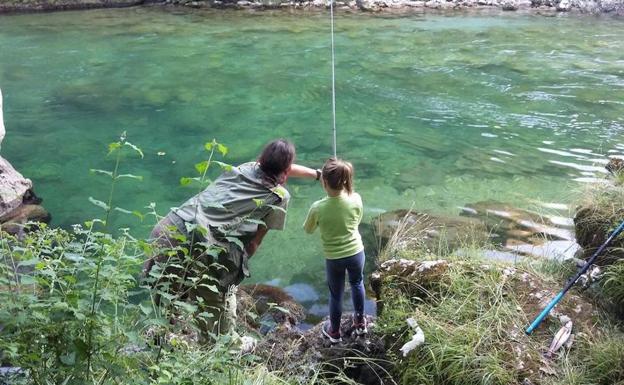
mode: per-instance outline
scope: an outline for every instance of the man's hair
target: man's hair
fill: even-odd
[[[260,168],[267,176],[269,178],[277,183],[282,183],[285,179],[285,173],[291,166],[295,158],[295,147],[291,142],[284,139],[277,139],[267,144],[259,156],[257,161],[258,161]]]
[[[340,159],[330,158],[325,163],[322,170],[322,176],[325,183],[331,188],[335,190],[340,190],[345,189],[350,195],[353,191],[353,180],[354,170],[351,163]]]

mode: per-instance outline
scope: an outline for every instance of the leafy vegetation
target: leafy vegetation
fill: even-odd
[[[119,235],[112,236],[109,227],[113,213],[134,215],[142,220],[151,217],[159,218],[152,203],[146,213],[115,207],[115,185],[125,179],[140,181],[142,177],[122,172],[125,160],[144,156],[140,148],[128,142],[124,133],[118,141],[110,144],[108,155],[114,164],[111,170],[92,170],[93,173],[111,179],[110,189],[104,200],[90,198],[91,203],[103,209],[103,216],[74,226],[71,231],[39,225],[32,227],[21,240],[0,231],[0,251],[2,255],[0,266],[0,359],[2,364],[17,367],[11,383],[38,384],[242,384],[283,384],[288,382],[267,371],[256,356],[240,354],[238,334],[212,335],[211,344],[199,345],[191,339],[199,330],[197,307],[166,287],[153,287],[154,277],[141,278],[141,268],[148,257],[161,250],[154,249],[150,243],[133,237],[126,229],[119,229]],[[225,155],[227,148],[213,140],[204,146],[209,153],[208,160],[198,164],[196,168],[200,176],[188,179],[200,188],[208,182],[206,175],[215,151]],[[198,285],[198,280],[175,275],[174,279],[190,287]],[[185,257],[192,255],[192,248],[182,243],[170,253],[182,252]],[[165,298],[156,302],[155,297]]]
[[[110,229],[112,215],[132,215],[141,220],[161,220],[152,203],[145,213],[115,206],[115,186],[123,180],[140,182],[142,177],[125,172],[125,160],[142,157],[142,151],[123,136],[109,147],[112,170],[92,170],[93,174],[110,179],[110,189],[104,197],[89,198],[93,204],[103,209],[102,216],[65,230],[39,225],[27,231],[21,240],[0,231],[0,358],[2,364],[20,368],[11,380],[11,384],[172,384],[255,384],[262,385],[324,383],[324,373],[316,372],[298,379],[280,370],[269,370],[261,358],[240,352],[240,338],[236,331],[218,336],[207,332],[209,343],[197,344],[210,309],[187,300],[185,293],[201,285],[214,286],[200,275],[158,269],[144,278],[140,272],[146,259],[164,251],[185,269],[194,259],[195,238],[207,230],[189,227],[190,239],[179,234],[179,245],[163,250],[144,240],[134,238],[127,229],[117,229],[117,236]],[[524,328],[538,309],[538,296],[549,297],[574,270],[573,264],[548,261],[531,261],[509,266],[479,258],[483,240],[468,237],[461,257],[456,255],[441,242],[434,252],[419,243],[419,234],[401,225],[380,257],[380,261],[392,261],[400,257],[420,262],[445,259],[415,275],[384,278],[384,310],[373,331],[386,336],[389,357],[396,363],[393,375],[397,383],[432,385],[535,384],[624,385],[624,334],[618,324],[598,308],[588,302],[582,292],[574,291],[556,308],[562,313],[573,314],[575,339],[571,348],[565,347],[550,360],[542,356],[560,325],[552,316],[532,337],[524,335]],[[620,260],[607,268],[599,286],[602,298],[617,308],[624,305],[624,264]],[[207,158],[196,165],[197,176],[181,178],[181,185],[195,185],[199,191],[209,183],[208,171],[213,163],[227,170],[231,166],[213,159],[215,155],[226,156],[228,148],[214,140],[206,144]],[[426,343],[404,358],[397,349],[411,337],[405,320],[415,318],[426,336]],[[331,374],[338,381],[350,381],[340,373]],[[170,284],[157,285],[166,275]],[[172,281],[182,290],[170,290]]]

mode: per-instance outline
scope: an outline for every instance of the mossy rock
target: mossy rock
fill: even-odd
[[[624,201],[618,200],[624,196],[624,191],[621,197],[614,197],[613,201],[605,197],[602,201],[580,207],[577,211],[574,219],[575,229],[575,233],[578,244],[584,249],[583,257],[588,258],[604,243],[610,234],[624,219]],[[624,259],[624,235],[620,234],[598,258],[595,264],[602,265],[607,265],[612,264],[618,260]],[[621,187],[614,187],[612,189],[621,189]]]

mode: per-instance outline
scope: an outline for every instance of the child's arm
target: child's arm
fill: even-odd
[[[303,227],[306,233],[310,234],[314,232],[318,225],[318,217],[316,207],[315,205],[312,205],[309,211],[305,221]]]

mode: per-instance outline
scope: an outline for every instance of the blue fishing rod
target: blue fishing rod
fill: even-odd
[[[624,221],[610,234],[608,238],[598,249],[578,272],[575,276],[570,279],[566,285],[551,301],[545,308],[535,319],[525,331],[527,335],[532,333],[540,324],[553,308],[564,296],[567,292],[589,268],[594,263],[597,258],[604,250],[624,229]]]

